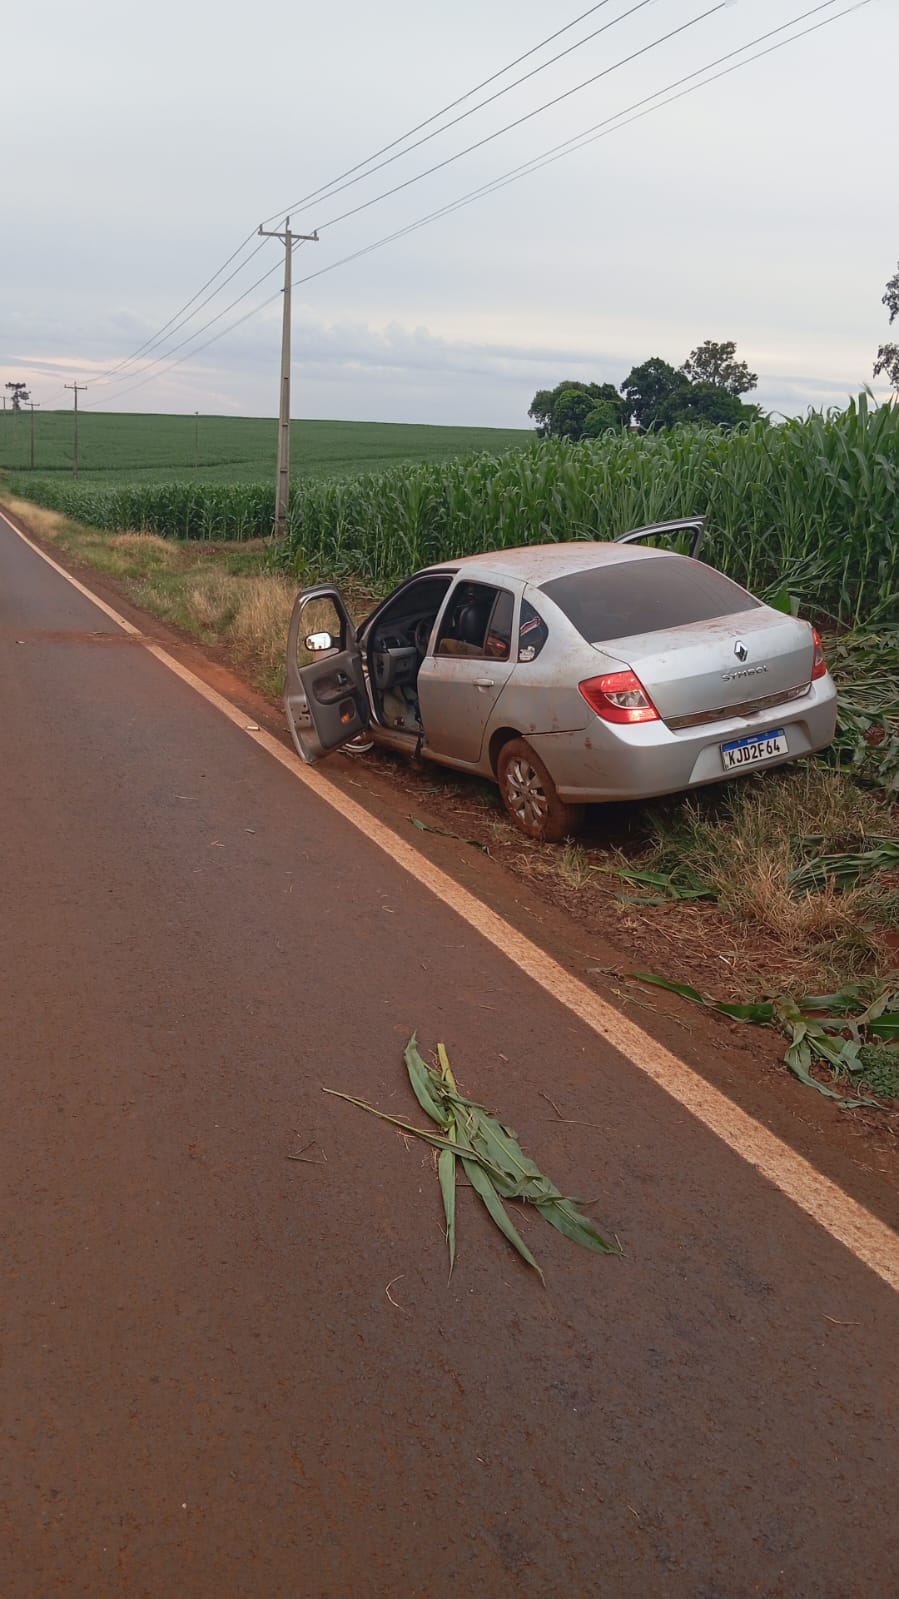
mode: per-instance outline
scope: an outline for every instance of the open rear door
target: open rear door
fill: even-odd
[[[698,558],[704,536],[705,518],[700,516],[653,524],[636,529],[618,537],[614,542],[631,543],[658,539],[660,543],[668,544],[678,553],[683,553],[694,559]],[[685,535],[682,541],[677,535]]]
[[[292,738],[302,760],[311,764],[364,732],[370,724],[369,704],[361,656],[354,629],[339,591],[327,584],[303,590],[297,597],[289,625],[284,701],[285,711]]]

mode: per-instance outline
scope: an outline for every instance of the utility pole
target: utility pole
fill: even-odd
[[[199,464],[199,412],[195,410],[195,450],[194,452],[195,458],[194,462],[195,470],[198,470]]]
[[[80,385],[76,382],[71,385],[64,384],[65,389],[74,391],[74,440],[73,463],[73,479],[78,479],[78,393],[86,391],[87,386]]]
[[[261,226],[257,229],[260,236],[278,238],[285,246],[280,397],[274,536],[281,539],[286,533],[290,480],[290,377],[292,252],[295,243],[299,241],[318,242],[317,231],[310,235],[293,234],[290,229],[290,218],[286,217],[284,230],[271,232]]]
[[[33,471],[35,467],[35,433],[34,412],[36,408],[40,408],[40,402],[29,401],[31,415],[30,438],[30,469]]]

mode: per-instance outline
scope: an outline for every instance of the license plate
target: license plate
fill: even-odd
[[[787,754],[788,748],[785,732],[782,728],[762,734],[749,736],[720,746],[722,761],[725,770],[732,770],[765,762]]]

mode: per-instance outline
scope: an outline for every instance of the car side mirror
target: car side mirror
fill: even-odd
[[[330,633],[325,630],[308,634],[304,640],[304,645],[307,651],[314,653],[326,651],[335,647],[335,641]]]

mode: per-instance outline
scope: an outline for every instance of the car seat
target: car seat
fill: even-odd
[[[483,645],[490,607],[481,602],[471,602],[462,606],[457,616],[454,631],[455,637],[462,642],[475,646]]]

